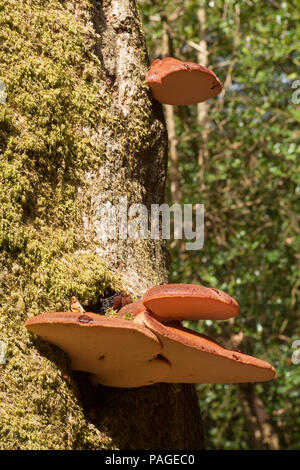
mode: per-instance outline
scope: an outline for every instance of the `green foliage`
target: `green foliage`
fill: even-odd
[[[272,419],[276,422],[283,445],[287,448],[299,448],[299,420],[300,410],[299,383],[299,366],[291,364],[292,341],[300,335],[299,312],[300,283],[299,232],[300,181],[299,106],[292,103],[292,81],[298,78],[300,27],[299,9],[292,2],[248,1],[223,0],[205,3],[207,20],[207,40],[210,64],[222,82],[228,85],[224,96],[210,101],[209,116],[210,122],[208,144],[209,158],[204,164],[204,184],[200,185],[197,152],[201,142],[201,129],[197,123],[197,106],[175,108],[180,170],[183,187],[183,203],[205,203],[205,241],[203,251],[179,253],[179,247],[172,250],[171,278],[173,282],[198,283],[225,290],[240,302],[241,312],[233,325],[210,323],[191,325],[199,331],[217,337],[220,341],[236,331],[243,330],[245,339],[242,347],[244,351],[268,361],[277,368],[279,379],[271,383],[259,385],[256,389]],[[210,448],[249,448],[247,435],[234,386],[201,386],[199,396],[207,423],[206,430]],[[161,36],[160,11],[167,11],[167,18],[177,10],[179,14],[169,25],[176,58],[197,62],[197,52],[187,41],[199,42],[199,26],[197,17],[198,1],[191,0],[184,3],[184,9],[180,13],[179,2],[143,2],[144,27],[152,61],[159,50]]]
[[[200,398],[200,404],[206,437],[206,441],[207,449],[230,450],[238,449],[243,450],[248,449],[246,432],[243,428],[243,423],[242,410],[236,392],[236,387],[233,385],[208,385],[206,386],[198,386],[197,390]]]

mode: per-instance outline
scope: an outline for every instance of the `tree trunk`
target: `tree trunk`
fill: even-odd
[[[0,105],[1,202],[0,303],[0,339],[6,346],[6,363],[2,364],[0,388],[0,449],[200,449],[204,447],[201,420],[195,389],[191,385],[161,384],[135,389],[114,389],[102,386],[92,386],[85,373],[71,373],[68,359],[58,348],[32,337],[23,326],[26,318],[47,311],[69,311],[69,297],[76,294],[87,311],[94,311],[103,298],[121,289],[138,296],[151,286],[167,281],[166,250],[161,240],[120,238],[103,241],[98,215],[99,206],[108,201],[117,206],[121,197],[127,196],[127,204],[142,203],[149,209],[151,204],[163,202],[167,167],[167,138],[161,106],[152,100],[144,78],[149,63],[135,0],[65,1],[50,0],[46,3],[10,0],[1,9],[0,80],[5,83],[6,102]]]

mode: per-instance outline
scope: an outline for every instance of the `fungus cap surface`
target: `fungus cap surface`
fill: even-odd
[[[39,315],[28,320],[25,325],[29,331],[38,335],[43,339],[54,344],[63,350],[70,357],[72,369],[84,371],[93,374],[93,382],[116,387],[137,387],[163,381],[164,377],[169,373],[170,366],[167,360],[160,357],[161,347],[159,340],[149,329],[142,325],[116,318],[108,318],[91,313],[80,315],[70,312],[53,312]]]
[[[223,291],[202,286],[190,284],[166,284],[154,287],[148,290],[144,295],[142,299],[145,306],[156,318],[163,322],[167,322],[175,320],[194,320],[199,319],[224,320],[236,316],[239,311],[239,305],[233,298]]]
[[[276,377],[275,369],[269,363],[248,355],[234,351],[225,349],[209,337],[197,333],[180,326],[168,325],[164,325],[153,318],[147,313],[140,313],[134,321],[140,324],[143,322],[159,339],[162,345],[162,350],[161,354],[170,362],[171,366],[170,373],[163,381],[173,383],[216,383],[223,384],[250,382],[261,382],[270,380]]]
[[[222,89],[220,81],[212,71],[201,65],[191,62],[183,62],[170,56],[161,60],[157,59],[152,62],[150,69],[146,77],[147,82],[155,99],[161,103],[173,105],[188,105],[202,102],[214,97],[220,93]]]
[[[124,318],[124,316],[128,315],[132,315],[133,317],[142,312],[146,310],[146,308],[143,303],[142,299],[137,300],[129,304],[125,305],[119,310],[118,315],[117,313],[118,318]]]

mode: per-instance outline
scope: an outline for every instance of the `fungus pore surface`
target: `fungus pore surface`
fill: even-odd
[[[117,318],[108,318],[91,313],[86,313],[79,315],[72,312],[54,312],[39,315],[30,319],[24,324],[30,332],[35,333],[43,339],[52,343],[59,347],[70,357],[72,370],[79,370],[92,373],[92,382],[115,387],[137,387],[163,381],[170,368],[169,362],[160,356],[161,350],[161,345],[157,337],[145,326]]]

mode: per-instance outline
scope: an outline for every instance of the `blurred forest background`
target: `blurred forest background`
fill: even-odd
[[[172,242],[170,249],[171,259],[171,282],[197,283],[225,290],[240,302],[240,315],[234,321],[193,323],[189,326],[214,338],[229,348],[238,349],[272,363],[277,368],[278,380],[262,384],[198,386],[200,404],[205,422],[207,444],[209,449],[300,449],[300,365],[294,364],[295,340],[300,339],[299,301],[300,285],[300,234],[299,229],[300,209],[300,105],[300,94],[295,87],[300,76],[300,1],[279,2],[271,0],[214,0],[210,1],[192,0],[139,0],[150,59],[172,56],[182,60],[197,62],[212,68],[223,84],[223,93],[206,103],[185,107],[164,106],[168,130],[170,157],[168,203],[205,203],[205,242],[202,251],[185,251],[182,243]]]

